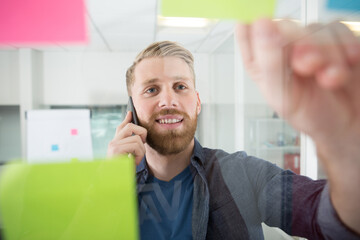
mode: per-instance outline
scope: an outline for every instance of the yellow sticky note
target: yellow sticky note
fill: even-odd
[[[38,164],[17,163],[6,165],[0,180],[0,209],[3,231],[6,240],[24,239],[29,240],[73,240],[106,239],[110,240],[125,239],[134,240],[138,239],[137,205],[135,175],[135,165],[133,160],[125,156],[114,159],[85,162]]]
[[[197,17],[202,18],[225,19],[236,19],[245,22],[250,22],[262,17],[273,17],[275,10],[276,0],[203,0],[162,0],[161,9],[161,14],[165,17]]]

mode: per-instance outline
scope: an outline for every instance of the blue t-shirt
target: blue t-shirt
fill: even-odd
[[[146,184],[138,194],[139,210],[140,235],[142,240],[149,239],[169,240],[170,239],[192,239],[192,223],[193,191],[193,177],[189,166],[169,182],[162,181],[150,175],[146,183]]]

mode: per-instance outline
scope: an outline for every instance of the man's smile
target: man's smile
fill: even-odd
[[[157,118],[156,121],[162,128],[170,129],[174,129],[182,125],[184,117],[177,115],[165,115]]]

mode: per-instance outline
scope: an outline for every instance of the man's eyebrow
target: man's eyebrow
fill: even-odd
[[[152,78],[150,79],[149,79],[143,82],[143,86],[144,85],[152,84],[158,81],[160,79],[156,78]]]
[[[147,85],[155,83],[160,80],[157,78],[152,78],[150,79],[149,79],[143,82],[143,85]],[[172,78],[174,81],[179,80],[191,80],[191,78],[184,76],[179,75],[177,76],[172,77]]]

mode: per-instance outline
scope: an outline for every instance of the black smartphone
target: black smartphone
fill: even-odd
[[[131,111],[132,113],[132,123],[137,124],[135,125],[139,125],[139,122],[137,116],[136,111],[134,107],[133,100],[132,102],[132,98],[130,95],[127,107],[127,111]]]

